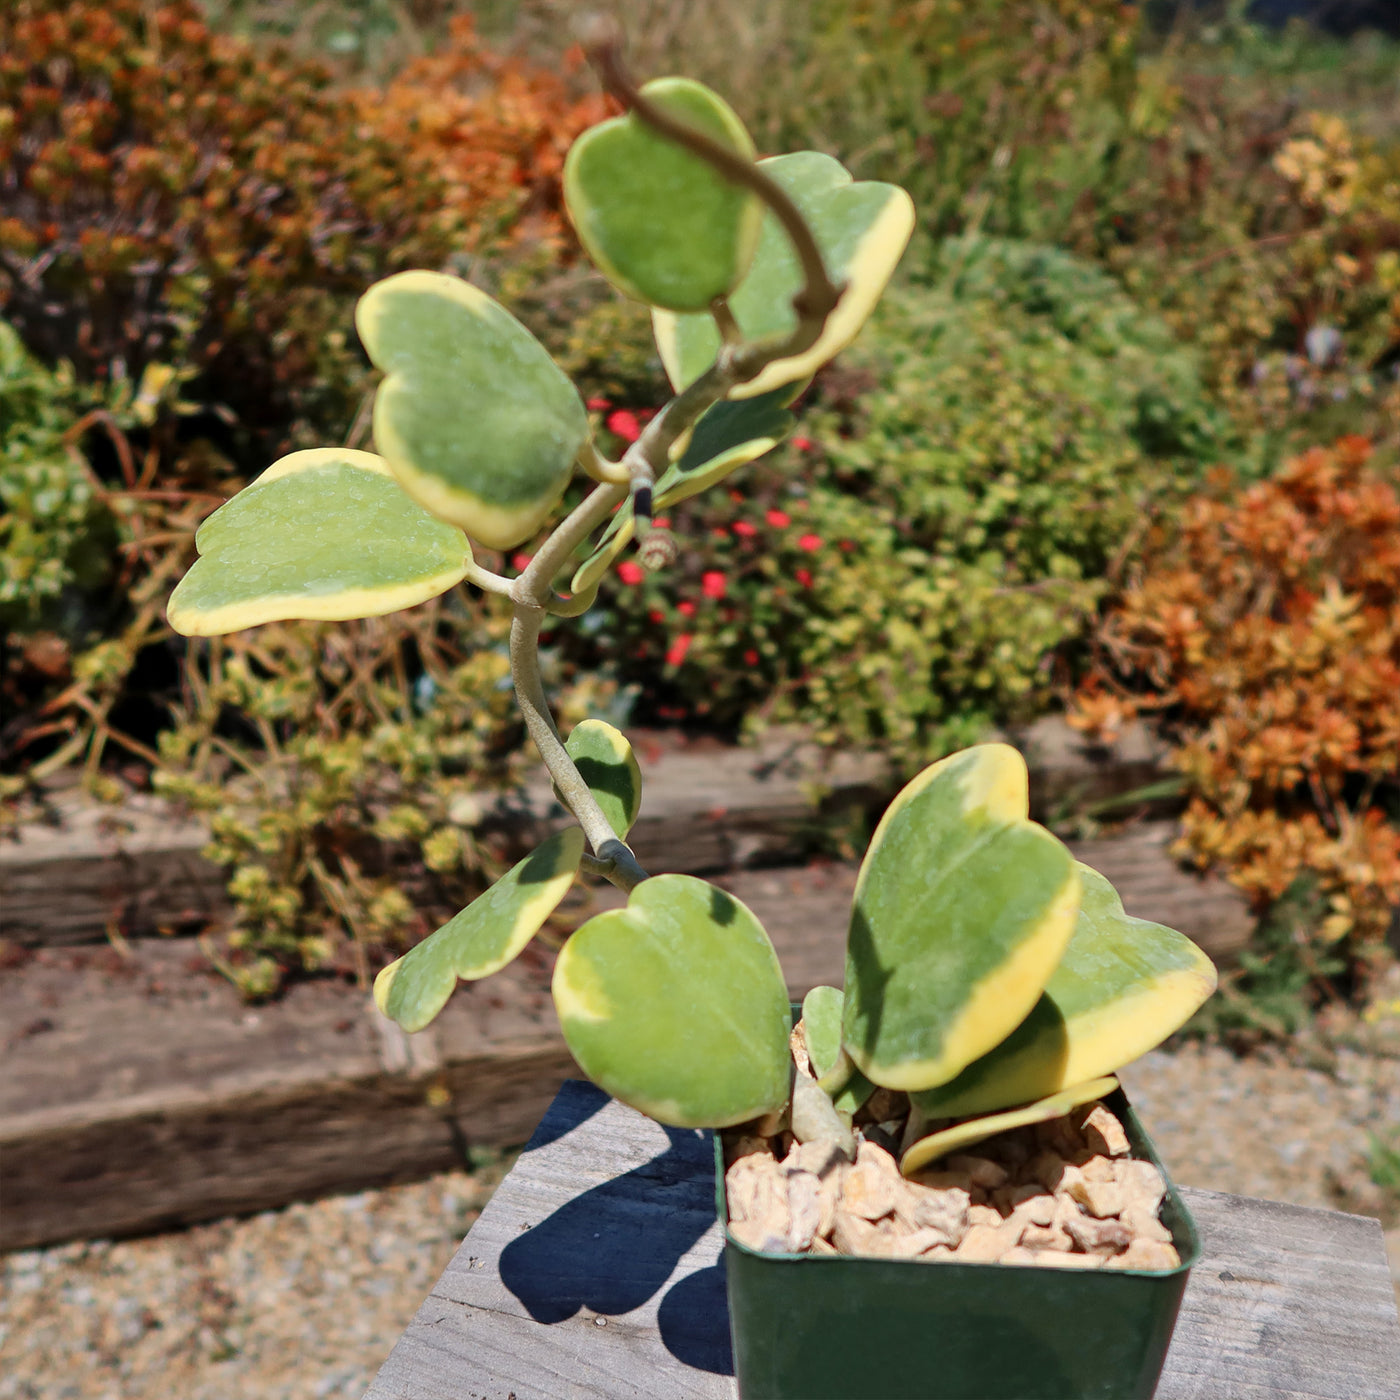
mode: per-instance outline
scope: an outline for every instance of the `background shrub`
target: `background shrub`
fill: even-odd
[[[1292,110],[1284,93],[1248,104],[1229,86],[1197,78],[1164,89],[1159,132],[1143,143],[1136,166],[1108,196],[1107,220],[1094,241],[1094,250],[1144,304],[1160,312],[1178,335],[1201,348],[1210,385],[1243,430],[1259,434],[1261,458],[1342,429],[1363,430],[1394,452],[1400,411],[1394,368],[1400,345],[1400,140],[1383,145],[1357,135],[1340,116]]]
[[[364,436],[372,377],[352,333],[354,300],[372,281],[401,267],[451,265],[495,278],[479,258],[509,244],[499,278],[533,286],[568,260],[557,187],[561,157],[576,132],[602,114],[598,98],[575,102],[564,79],[489,55],[461,20],[439,51],[377,90],[340,86],[326,67],[210,33],[194,4],[20,3],[0,12],[0,305],[16,329],[0,324],[0,417],[6,558],[0,584],[5,720],[0,746],[9,797],[77,758],[101,796],[150,783],[211,816],[238,915],[220,960],[247,993],[269,993],[288,969],[350,959],[363,974],[367,952],[393,928],[423,931],[466,901],[494,857],[447,817],[453,803],[508,781],[522,736],[507,702],[501,626],[470,605],[436,606],[391,623],[267,629],[227,644],[186,646],[164,627],[165,599],[191,559],[196,524],[287,446]],[[412,912],[393,891],[402,876],[420,899]]]
[[[1113,566],[1130,553],[1147,514],[1189,491],[1223,448],[1218,421],[1204,398],[1191,358],[1099,272],[1053,251],[987,239],[946,244],[928,284],[892,294],[862,340],[810,393],[799,437],[737,478],[728,500],[685,502],[670,518],[685,542],[676,570],[648,579],[634,563],[619,570],[594,621],[585,620],[583,666],[601,664],[625,686],[640,686],[642,714],[694,718],[724,726],[801,718],[830,743],[875,745],[911,765],[989,727],[1038,714],[1052,694],[1054,653],[1091,623]],[[648,689],[648,676],[657,661],[666,662],[664,685]]]
[[[489,815],[498,792],[521,778],[522,736],[511,689],[507,645],[509,615],[491,603],[456,592],[395,617],[345,624],[281,624],[195,646],[174,726],[161,735],[157,790],[209,817],[214,839],[205,854],[226,867],[235,914],[219,956],[225,972],[250,996],[274,992],[288,970],[334,967],[368,978],[372,957],[401,950],[445,921],[503,870],[507,851],[474,829]],[[592,679],[572,685],[552,674],[562,723],[608,707],[609,689]]]
[[[91,591],[109,575],[114,532],[85,458],[66,438],[89,405],[68,367],[51,370],[29,354],[12,328],[0,320],[0,633],[38,630],[64,610],[64,597]]]
[[[1112,730],[1128,713],[1152,713],[1179,741],[1178,759],[1191,794],[1179,850],[1202,868],[1218,867],[1264,910],[1301,885],[1321,899],[1322,918],[1297,922],[1291,946],[1315,984],[1343,971],[1362,986],[1385,955],[1385,938],[1400,895],[1400,832],[1395,825],[1400,749],[1400,614],[1395,606],[1400,569],[1400,493],[1394,473],[1369,468],[1370,443],[1351,436],[1288,461],[1272,478],[1248,487],[1221,473],[1153,538],[1140,569],[1107,611],[1097,636],[1099,664],[1081,692],[1074,721],[1090,731]]]
[[[429,53],[408,62],[384,87],[359,89],[356,103],[377,134],[422,161],[441,182],[445,205],[460,212],[467,246],[491,249],[502,241],[541,243],[554,250],[572,251],[576,243],[562,206],[562,162],[574,138],[615,110],[592,83],[581,81],[582,52],[574,46],[555,67],[538,66],[493,52],[478,40],[474,18],[468,14],[452,17],[443,40]]]
[[[211,34],[189,0],[153,7],[134,0],[48,2],[18,0],[0,14],[0,309],[30,346],[47,360],[67,359],[88,380],[138,379],[151,363],[170,365],[201,380],[200,401],[221,403],[255,425],[302,419],[318,432],[345,432],[347,385],[363,374],[346,329],[352,300],[370,281],[402,267],[441,264],[460,239],[460,219],[429,164],[357,116],[353,103],[331,90],[327,71]]]

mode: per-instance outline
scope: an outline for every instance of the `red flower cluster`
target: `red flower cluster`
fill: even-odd
[[[606,420],[607,429],[629,444],[637,441],[641,434],[641,424],[636,414],[628,410],[619,409],[610,413]]]

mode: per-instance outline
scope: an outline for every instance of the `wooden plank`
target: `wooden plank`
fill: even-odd
[[[1182,1190],[1203,1236],[1204,1258],[1192,1271],[1157,1400],[1264,1400],[1284,1396],[1323,1400],[1391,1400],[1400,1395],[1400,1328],[1380,1223],[1369,1218],[1199,1190]]]
[[[73,788],[51,806],[52,822],[23,824],[10,840],[0,840],[0,936],[23,945],[69,945],[102,940],[111,926],[128,933],[206,924],[228,910],[224,871],[203,857],[210,833],[203,822],[182,816],[158,799],[138,793],[118,807],[97,804]]]
[[[0,936],[23,945],[64,945],[100,941],[113,926],[128,935],[206,922],[228,912],[224,873],[200,854],[209,837],[203,822],[182,817],[150,795],[136,795],[117,808],[97,805],[74,789],[53,804],[51,823],[27,823],[0,845]],[[778,732],[756,749],[640,743],[638,750],[646,782],[644,811],[631,836],[638,858],[657,869],[696,873],[801,857],[809,847],[813,822],[849,806],[877,808],[889,793],[884,763],[871,755],[824,755],[812,745]],[[526,846],[567,821],[546,783],[535,783],[516,793],[484,797],[483,829],[505,833],[512,844]]]
[[[0,1158],[4,1163],[4,1209],[0,1216],[0,1252],[64,1240],[141,1233],[275,1207],[337,1191],[362,1189],[465,1165],[466,1145],[518,1143],[556,1087],[576,1070],[567,1051],[549,1047],[535,1051],[495,1053],[426,1075],[380,1074],[360,1078],[288,1077],[285,1083],[256,1086],[241,1094],[197,1095],[181,1105],[164,1094],[144,1104],[117,1104],[112,1116],[39,1129],[31,1122],[10,1122],[0,1133]]]
[[[519,1162],[496,1193],[382,1367],[365,1400],[548,1400],[656,1396],[669,1400],[734,1400],[718,1226],[714,1219],[713,1158],[707,1135],[663,1128],[580,1082],[565,1085]],[[1400,1329],[1377,1221],[1189,1189],[1182,1192],[1200,1227],[1205,1255],[1193,1271],[1156,1400],[1392,1400],[1400,1390]]]
[[[73,789],[53,799],[50,822],[26,824],[0,846],[0,936],[20,944],[57,946],[101,940],[113,926],[128,935],[203,925],[228,913],[224,874],[202,856],[208,829],[149,795],[134,795],[119,807],[96,804]],[[852,810],[875,818],[894,789],[888,766],[875,755],[822,751],[795,732],[777,730],[755,748],[727,748],[712,742],[686,742],[683,736],[637,736],[646,785],[642,814],[631,836],[635,851],[647,868],[698,874],[800,860],[810,848],[813,826]],[[1141,726],[1130,727],[1113,751],[1088,744],[1053,715],[1010,737],[1029,755],[1035,811],[1043,817],[1142,786],[1161,774],[1162,749]],[[487,827],[520,842],[536,839],[565,820],[546,783],[537,782],[514,794],[483,797]]]
[[[141,945],[129,964],[115,954],[47,953],[0,979],[0,1035],[6,1070],[0,1077],[0,1167],[3,1171],[0,1250],[68,1239],[134,1233],[285,1204],[292,1200],[421,1175],[460,1164],[468,1144],[513,1145],[527,1139],[559,1084],[575,1069],[557,1029],[543,956],[521,959],[491,982],[458,994],[431,1029],[410,1039],[373,1012],[357,989],[330,981],[296,986],[280,1002],[252,1009],[242,1003],[231,986],[185,966],[190,954],[168,943]]]
[[[177,940],[137,940],[128,958],[110,949],[44,949],[0,978],[0,1150],[5,1176],[0,1248],[26,1247],[70,1238],[119,1235],[284,1204],[291,1200],[440,1170],[459,1160],[464,1143],[523,1143],[573,1064],[559,1034],[549,990],[552,960],[538,943],[497,977],[461,987],[433,1026],[410,1038],[373,1013],[354,987],[329,979],[295,983],[273,1004],[249,1008],[196,951]],[[799,916],[775,921],[774,939],[795,996],[842,975],[845,914],[853,872],[833,866],[810,873],[798,902],[758,871],[739,878],[740,892],[766,911]],[[746,889],[746,879],[762,880],[767,894]]]
[[[370,1387],[365,1400],[502,1400],[568,1396],[570,1400],[733,1400],[734,1390],[719,1252],[723,1243],[714,1208],[713,1151],[708,1134],[665,1128],[611,1100],[588,1083],[565,1084],[516,1167],[502,1183]]]

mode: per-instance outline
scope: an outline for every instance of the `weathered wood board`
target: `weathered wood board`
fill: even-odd
[[[328,984],[295,987],[280,1003],[249,1009],[226,983],[181,969],[190,953],[159,943],[143,949],[122,973],[37,965],[7,974],[0,989],[0,1180],[0,1251],[82,1237],[113,1237],[278,1206],[331,1191],[357,1189],[461,1165],[467,1146],[519,1144],[529,1136],[559,1084],[576,1070],[558,1032],[544,967],[523,962],[453,1001],[428,1033],[409,1038],[378,1016],[354,988]]]
[[[365,1400],[723,1400],[735,1400],[709,1135],[663,1128],[583,1083],[567,1084],[520,1160],[501,1185],[371,1385]],[[1156,1400],[1394,1400],[1400,1392],[1400,1328],[1378,1221],[1190,1189],[1182,1192],[1200,1227],[1205,1254],[1192,1273]]]
[[[117,807],[96,804],[74,789],[53,802],[51,823],[25,823],[8,839],[0,839],[0,937],[25,945],[66,945],[102,940],[110,927],[129,934],[211,922],[228,909],[225,872],[202,855],[210,834],[205,822],[181,817],[160,800],[140,794]]]
[[[0,841],[0,937],[25,945],[67,945],[101,940],[113,926],[127,935],[207,923],[228,912],[224,872],[200,854],[210,838],[203,822],[181,818],[156,799],[141,794],[114,808],[94,804],[74,789],[53,804],[53,824],[25,823],[11,840]],[[648,868],[695,874],[801,857],[809,847],[813,823],[823,814],[850,807],[877,810],[889,792],[883,763],[867,755],[841,755],[827,761],[812,747],[778,735],[759,749],[638,746],[646,784],[643,812],[630,837],[634,850]],[[484,825],[521,845],[537,840],[567,820],[545,782],[485,802]]]
[[[530,1135],[560,1083],[575,1068],[559,1034],[549,990],[551,959],[539,944],[492,979],[461,987],[433,1026],[410,1038],[376,1014],[354,988],[329,979],[294,984],[276,1003],[250,1008],[183,940],[136,940],[126,958],[113,949],[47,949],[0,976],[0,1250],[74,1238],[127,1234],[274,1206],[334,1190],[355,1189],[454,1166],[466,1144],[517,1145]],[[836,866],[795,873],[743,872],[725,881],[768,922],[794,996],[843,976],[844,921],[854,871]]]
[[[117,808],[95,804],[73,790],[54,799],[51,823],[29,823],[0,845],[0,937],[26,945],[63,945],[101,940],[112,927],[127,935],[206,924],[228,912],[224,874],[200,854],[208,839],[204,823],[181,817],[155,798],[139,794]],[[778,731],[753,750],[652,742],[639,736],[638,751],[646,783],[642,813],[630,839],[646,868],[697,874],[775,864],[800,858],[809,847],[814,824],[844,810],[877,815],[893,788],[886,764],[870,754],[824,754],[798,736]],[[1087,745],[1059,719],[1051,716],[1013,737],[1029,757],[1035,806],[1041,816],[1133,790],[1161,776],[1162,750],[1139,725],[1130,729],[1112,752]],[[526,840],[564,819],[544,783],[493,802],[488,822]],[[1194,882],[1194,898],[1208,920],[1238,921],[1241,902],[1220,882]],[[1170,871],[1155,870],[1151,878],[1170,885]]]

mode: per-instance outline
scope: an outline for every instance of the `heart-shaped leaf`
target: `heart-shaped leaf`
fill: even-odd
[[[802,1004],[802,1019],[806,1047],[815,1077],[819,1079],[828,1074],[839,1062],[842,1056],[841,1035],[843,996],[839,989],[828,986],[816,986],[808,992]]]
[[[759,166],[787,191],[811,227],[830,277],[847,287],[818,342],[804,354],[772,363],[752,381],[731,391],[731,398],[754,397],[791,382],[806,379],[852,341],[872,311],[902,255],[914,226],[914,209],[908,194],[897,186],[873,182],[853,182],[849,173],[834,158],[815,152],[798,152],[761,161]],[[767,213],[749,273],[728,301],[746,339],[790,333],[797,324],[791,301],[802,285],[802,273],[793,246],[777,220]],[[652,312],[656,343],[671,382],[678,391],[687,386],[713,365],[721,343],[712,317],[658,310]]]
[[[1080,883],[1074,860],[1061,842],[1028,817],[1028,781],[1024,759],[1006,744],[985,744],[963,751],[924,770],[900,792],[877,827],[858,876],[847,947],[844,1045],[862,1072],[878,1085],[913,1091],[944,1083],[1005,1038],[1032,1009],[1068,943],[1079,907]]]
[[[372,361],[387,375],[376,396],[373,424],[376,445],[409,494],[434,513],[492,548],[507,549],[525,540],[541,526],[563,492],[588,429],[587,413],[574,387],[530,332],[490,297],[456,276],[413,270],[376,283],[357,304],[356,326]]]
[[[820,1088],[832,1098],[835,1107],[849,1116],[856,1113],[877,1087],[862,1075],[842,1045],[843,995],[839,989],[819,985],[808,992],[803,1004],[803,1023],[808,1054]]]
[[[905,1177],[914,1175],[941,1157],[984,1141],[1004,1131],[1061,1117],[1084,1104],[1101,1099],[1119,1086],[1117,1077],[1110,1075],[1064,1089],[1040,1101],[1011,1111],[968,1119],[919,1140],[910,1146],[901,1157],[900,1168]]]
[[[514,959],[545,923],[569,889],[578,869],[585,842],[581,828],[571,827],[553,835],[451,920],[380,972],[374,984],[374,998],[381,1011],[410,1033],[421,1030],[437,1016],[460,980],[475,980],[495,973]]]
[[[642,780],[640,768],[630,743],[620,731],[600,719],[585,719],[575,726],[568,736],[565,747],[619,840],[625,840],[640,811]]]
[[[981,1113],[1038,1099],[1130,1063],[1177,1030],[1210,995],[1216,984],[1216,969],[1202,951],[1185,936],[1165,926],[1128,916],[1115,889],[1102,875],[1081,863],[1081,905],[1073,936],[1034,1009],[1006,1039],[947,1083],[911,1096],[928,1119]]]
[[[668,873],[646,880],[632,890],[626,908],[595,915],[568,940],[557,961],[553,982],[555,1006],[569,1048],[585,1073],[607,1092],[661,1122],[683,1127],[723,1127],[778,1109],[788,1099],[790,1011],[783,977],[770,941],[754,914],[729,894],[695,877]]]
[[[750,401],[722,401],[711,406],[699,419],[682,454],[657,479],[653,494],[654,509],[661,510],[700,492],[772,449],[790,431],[796,419],[784,406],[792,396],[786,388]],[[630,496],[617,510],[595,549],[574,574],[570,591],[577,597],[592,587],[633,539],[636,527]]]
[[[406,494],[379,456],[347,449],[316,449],[292,453],[273,464],[254,482],[208,517],[195,535],[200,556],[172,594],[167,613],[171,628],[185,636],[215,636],[274,621],[290,619],[341,620],[381,615],[420,603],[449,589],[465,577],[472,556],[463,532],[433,517]]]
[[[722,177],[706,162],[629,113],[591,128],[575,141],[565,162],[563,187],[566,205],[584,249],[607,278],[627,296],[676,311],[704,312],[715,298],[726,296],[740,281],[752,260],[762,220],[762,204],[752,193]],[[751,161],[755,147],[739,118],[715,92],[693,80],[672,77],[648,82],[640,91],[659,109]]]

